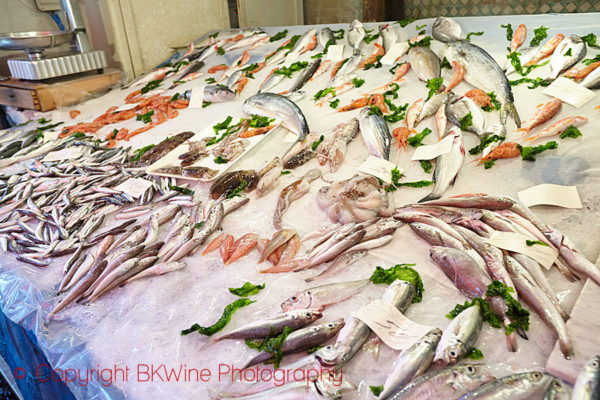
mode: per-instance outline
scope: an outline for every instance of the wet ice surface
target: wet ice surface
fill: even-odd
[[[224,390],[230,385],[230,373],[219,378],[219,365],[241,365],[255,354],[240,340],[227,340],[208,346],[206,337],[196,334],[180,336],[179,331],[197,323],[209,326],[219,317],[225,305],[237,299],[226,288],[240,286],[247,281],[266,284],[266,288],[254,297],[256,303],[237,311],[227,329],[279,312],[281,302],[298,291],[311,287],[303,280],[319,271],[269,275],[258,274],[258,252],[254,251],[229,266],[223,266],[217,252],[201,258],[199,252],[186,260],[187,268],[162,276],[139,280],[114,291],[88,306],[70,305],[48,324],[40,319],[53,307],[55,288],[61,277],[62,259],[42,270],[15,262],[13,258],[2,256],[0,283],[3,295],[3,310],[9,317],[36,332],[41,345],[55,368],[73,368],[85,371],[90,368],[130,368],[127,380],[104,387],[96,381],[84,387],[73,382],[69,385],[78,398],[207,398],[209,389]],[[581,128],[583,138],[558,140],[559,148],[540,155],[535,163],[502,159],[490,170],[469,163],[462,169],[456,183],[445,195],[473,192],[516,196],[518,191],[540,183],[577,185],[584,206],[580,211],[549,207],[535,207],[534,211],[544,220],[570,236],[593,261],[599,254],[597,236],[600,230],[597,213],[600,175],[595,163],[598,145],[597,99],[578,110],[565,104],[553,121],[572,115],[589,116],[591,121]],[[450,322],[444,315],[465,298],[429,259],[427,244],[404,226],[396,231],[393,243],[371,253],[338,275],[318,281],[314,285],[367,278],[376,265],[389,266],[399,263],[415,263],[425,285],[424,302],[411,305],[406,315],[417,322],[443,328]],[[533,313],[528,341],[519,339],[519,352],[509,353],[506,349],[504,334],[485,325],[477,343],[496,376],[533,368],[542,369],[554,343],[554,335]],[[464,32],[485,31],[484,36],[473,38],[473,42],[483,46],[501,62],[507,43],[502,23],[526,23],[530,34],[539,25],[550,26],[549,37],[559,32],[585,34],[598,27],[591,15],[561,16],[457,18]],[[272,216],[280,190],[319,164],[312,161],[280,179],[276,190],[258,201],[252,193],[250,203],[225,218],[222,229],[237,238],[251,231],[269,239],[273,233]],[[241,117],[241,99],[230,103],[214,104],[205,109],[179,110],[180,116],[132,139],[130,143],[133,148],[160,141],[166,136],[184,130],[198,131],[217,115]],[[377,362],[370,353],[360,351],[342,372],[360,388],[345,399],[372,398],[368,385],[381,385],[393,367],[397,353],[383,345]],[[293,204],[283,218],[285,227],[297,229],[301,236],[330,222],[314,201],[315,192],[326,182],[318,180],[311,184],[311,192]],[[304,87],[309,95],[298,102],[306,116],[312,131],[327,135],[336,124],[358,115],[358,111],[339,114],[325,104],[322,109],[312,106],[311,94],[327,86],[327,74]],[[143,381],[146,375],[137,375],[138,364],[142,372],[151,367],[208,369],[212,374],[208,382],[161,382],[156,374],[153,382]],[[260,144],[233,168],[260,168],[276,155],[282,156],[289,145],[281,143],[284,133],[280,130]],[[342,317],[348,320],[354,311],[370,301],[381,297],[385,287],[371,284],[352,298],[327,309],[320,323]],[[367,155],[360,134],[350,145],[343,167],[335,174],[324,173],[325,180],[350,178]],[[513,89],[521,120],[529,119],[536,105],[548,99],[537,90],[529,90],[523,84]],[[391,76],[384,68],[360,73],[366,85],[340,96],[340,107],[361,94],[388,82]],[[94,117],[112,105],[120,105],[129,91],[118,90],[79,106],[83,116]],[[404,169],[405,182],[432,178],[415,162],[409,162],[413,149],[409,147],[406,152],[393,151],[390,159]],[[556,270],[550,270],[550,281],[566,308],[571,309],[582,283],[568,283]],[[410,103],[427,95],[427,89],[409,71],[394,104]],[[403,188],[394,194],[396,207],[414,202],[426,195],[430,188]],[[267,66],[244,88],[243,97],[252,95],[273,66]],[[418,130],[428,127],[434,131],[424,142],[431,145],[437,138],[432,118],[419,125]],[[401,31],[402,41],[414,35],[414,26],[421,23],[431,24],[432,20],[423,20]],[[475,135],[464,133],[465,148],[469,149],[477,143]],[[208,185],[195,186],[199,199],[207,199]],[[305,391],[290,392],[285,398],[305,398]],[[545,76],[550,70],[545,67],[533,71],[532,76]],[[189,82],[171,92],[181,92],[194,86],[197,82]],[[462,82],[454,91],[462,94],[471,88]],[[485,114],[489,124],[497,120],[497,113]],[[129,121],[122,125],[134,129],[141,122]],[[288,37],[306,28],[292,27]],[[440,55],[441,43],[433,43],[432,48]],[[299,357],[291,356],[284,360],[282,367]],[[450,71],[443,70],[444,81],[450,81]],[[370,54],[373,45],[363,47],[363,54]],[[230,61],[242,52],[231,53],[225,56]],[[274,46],[261,48],[261,54],[269,53]],[[115,127],[111,126],[101,131],[102,137]],[[223,62],[212,59],[207,66]],[[509,120],[509,132],[516,127]],[[588,49],[588,58],[596,52]],[[282,29],[270,28],[271,34]],[[566,28],[579,25],[577,30]]]

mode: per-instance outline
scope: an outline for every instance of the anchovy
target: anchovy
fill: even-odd
[[[462,358],[473,348],[479,336],[483,322],[481,311],[479,305],[473,305],[463,311],[453,319],[451,323],[445,328],[436,351],[434,362],[435,364],[444,366],[456,364]]]
[[[358,281],[344,282],[329,284],[311,288],[298,293],[292,296],[282,303],[281,307],[283,311],[287,311],[295,309],[318,308],[325,308],[329,306],[345,300],[362,290],[370,281],[368,279]]]
[[[595,355],[586,362],[578,376],[574,386],[572,400],[588,400],[597,399],[600,394],[600,355]]]
[[[536,395],[541,396],[546,390],[548,386],[554,378],[552,375],[536,371],[528,372],[514,374],[489,382],[475,390],[460,397],[460,400],[477,400],[508,399],[524,399],[535,398]]]

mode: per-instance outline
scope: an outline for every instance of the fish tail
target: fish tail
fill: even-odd
[[[519,116],[515,106],[514,103],[509,101],[506,105],[508,113],[514,121],[518,128],[522,127],[521,126],[521,120]],[[502,113],[502,108],[501,110],[501,115]],[[505,116],[504,119],[506,118]]]
[[[440,198],[441,196],[436,194],[433,192],[418,201],[418,203],[421,203],[433,200],[436,200]]]

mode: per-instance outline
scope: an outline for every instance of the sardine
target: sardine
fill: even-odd
[[[469,352],[474,346],[479,336],[483,322],[480,306],[476,304],[464,310],[452,320],[452,321],[446,328],[443,333],[435,353],[434,363],[438,365],[446,366],[455,364]]]
[[[461,400],[480,400],[503,399],[526,399],[535,398],[542,395],[554,378],[552,375],[536,371],[513,374],[490,382],[459,398]]]
[[[261,116],[274,117],[281,120],[283,125],[289,130],[297,135],[299,141],[304,139],[308,135],[309,131],[308,124],[304,115],[298,106],[290,100],[283,96],[271,93],[260,93],[245,100],[242,108],[246,115],[256,114]]]
[[[377,157],[387,160],[389,159],[391,142],[391,136],[387,124],[382,117],[376,114],[370,114],[369,110],[366,108],[361,111],[359,122],[360,130],[369,153]]]
[[[588,400],[597,399],[600,395],[600,355],[595,355],[589,360],[588,360],[581,370],[574,385],[572,400]]]
[[[424,202],[438,199],[445,193],[449,186],[453,184],[457,178],[459,172],[463,165],[465,154],[462,135],[459,128],[453,128],[453,133],[447,134],[453,136],[453,144],[450,152],[437,157],[436,161],[436,165],[433,177],[435,184],[432,192],[419,202]]]
[[[282,303],[281,307],[283,311],[287,311],[296,309],[317,308],[322,309],[347,299],[362,290],[370,281],[368,280],[361,280],[359,281],[343,282],[324,285],[311,288],[298,293],[292,296]]]

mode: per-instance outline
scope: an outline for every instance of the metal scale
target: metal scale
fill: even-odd
[[[100,73],[107,66],[105,54],[102,50],[92,50],[89,41],[79,7],[76,0],[61,0],[61,5],[68,19],[69,31],[44,31],[34,32],[0,33],[0,50],[23,50],[28,55],[9,59],[7,63],[13,78],[28,80],[40,80],[96,70]],[[67,44],[73,44],[77,49],[61,53],[49,55],[44,55],[44,50]]]

